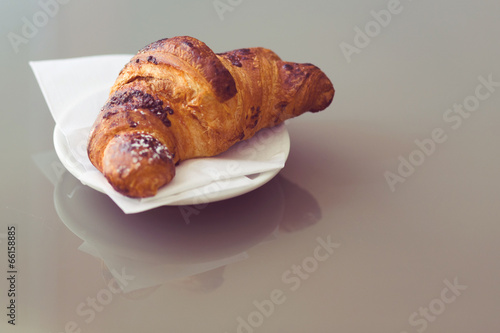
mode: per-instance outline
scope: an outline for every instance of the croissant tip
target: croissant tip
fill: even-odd
[[[311,110],[311,112],[318,112],[323,110],[329,107],[333,101],[335,93],[335,89],[332,83],[325,73],[321,72],[322,74],[321,78],[318,81],[319,83],[317,87],[317,96],[314,107]]]
[[[131,133],[117,136],[110,141],[104,152],[103,161],[103,174],[108,181],[116,191],[126,196],[134,198],[142,198],[156,195],[159,189],[170,182],[173,178],[175,174],[175,167],[172,158],[165,146],[151,135],[143,134]]]

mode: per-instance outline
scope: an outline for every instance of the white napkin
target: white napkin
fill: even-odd
[[[107,98],[109,91],[120,71],[132,56],[128,55],[107,55],[78,58],[30,62],[30,63],[55,122],[54,142],[58,156],[67,169],[83,183],[106,194],[126,213],[137,213],[164,205],[199,204],[223,199],[250,191],[271,178],[283,167],[288,156],[290,142],[285,125],[261,131],[251,139],[237,144],[222,154],[215,157],[186,160],[176,167],[176,175],[171,183],[161,189],[156,196],[150,198],[134,199],[122,195],[115,191],[99,171],[90,163],[86,151],[87,140],[91,127]]]

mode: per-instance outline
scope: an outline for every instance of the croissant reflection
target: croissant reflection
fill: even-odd
[[[247,258],[246,251],[262,242],[275,239],[279,231],[295,231],[315,223],[321,216],[319,206],[310,194],[279,175],[260,188],[241,196],[218,202],[194,206],[165,206],[138,214],[126,215],[105,195],[82,184],[67,171],[56,186],[54,195],[55,207],[62,221],[75,234],[84,241],[79,249],[101,259],[104,264],[104,277],[108,280],[125,273],[134,278],[119,284],[125,293],[140,295],[168,282],[199,291],[210,291],[222,285],[225,266]]]

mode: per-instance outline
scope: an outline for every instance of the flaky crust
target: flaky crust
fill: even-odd
[[[175,165],[183,160],[220,154],[236,143],[254,136],[260,129],[277,125],[290,118],[295,117],[307,111],[315,112],[325,109],[332,101],[334,94],[333,85],[324,73],[314,65],[284,62],[273,51],[263,48],[247,48],[216,54],[202,42],[192,37],[182,36],[157,41],[140,50],[121,71],[111,90],[109,98],[97,118],[89,139],[88,154],[91,161],[117,191],[131,197],[146,197],[155,195],[158,189],[171,181],[175,174]]]

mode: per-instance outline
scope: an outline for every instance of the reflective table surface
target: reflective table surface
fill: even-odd
[[[417,1],[403,0],[342,2],[321,0],[287,2],[235,0],[165,1],[71,1],[67,0],[7,1],[0,2],[2,125],[1,137],[0,272],[0,332],[263,332],[395,332],[498,332],[500,328],[500,175],[500,45],[500,3],[493,1]],[[331,107],[316,114],[309,113],[286,122],[291,141],[290,157],[279,174],[263,186],[242,196],[204,205],[160,207],[140,214],[125,214],[105,195],[82,184],[64,169],[53,148],[54,122],[28,62],[108,54],[131,54],[156,39],[187,34],[206,42],[216,53],[254,45],[270,48],[287,61],[313,63],[325,71],[337,90]]]

